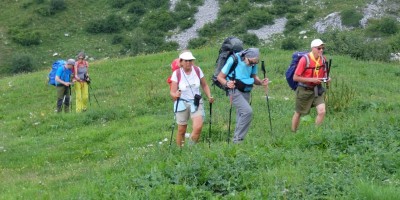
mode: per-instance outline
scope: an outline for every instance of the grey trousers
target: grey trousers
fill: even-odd
[[[240,143],[245,137],[249,129],[252,119],[253,112],[251,107],[249,103],[250,99],[250,93],[245,93],[238,91],[240,90],[235,89],[233,93],[231,90],[229,94],[230,94],[232,98],[232,103],[233,105],[236,109],[236,124],[234,134],[233,142],[236,143]]]

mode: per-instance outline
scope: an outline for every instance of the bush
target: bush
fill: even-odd
[[[210,37],[215,36],[218,32],[217,28],[212,24],[210,23],[208,23],[204,25],[203,28],[201,28],[198,32],[200,37]]]
[[[120,44],[124,41],[124,37],[121,35],[116,35],[112,38],[112,42],[111,43],[115,45],[116,44]]]
[[[288,13],[298,13],[300,10],[299,6],[300,8],[301,2],[298,0],[273,0],[273,9],[270,11],[277,15],[282,15]]]
[[[388,61],[389,57],[390,47],[387,43],[380,40],[373,40],[364,38],[360,32],[355,31],[349,32],[351,31],[342,31],[344,32],[336,31],[325,34],[326,39],[322,40],[327,42],[330,52],[331,53],[335,53],[343,55],[348,55],[356,59],[365,60],[369,60]]]
[[[390,38],[388,42],[388,45],[389,43],[391,50],[394,52],[392,53],[396,52],[400,52],[400,33],[397,33],[397,34]]]
[[[106,19],[103,19],[92,21],[87,24],[86,31],[90,33],[114,33],[118,32],[123,28],[124,24],[124,20],[119,16],[113,14],[113,15],[108,16]]]
[[[66,7],[65,0],[51,0],[50,3],[50,7],[49,5],[50,11],[50,12],[55,14],[57,10],[58,11],[61,11],[66,9]]]
[[[302,22],[301,20],[294,18],[290,19],[289,19],[286,24],[285,27],[285,33],[290,32],[298,28],[299,27],[301,27],[303,23]]]
[[[208,40],[206,38],[200,37],[198,38],[196,38],[189,41],[188,47],[189,49],[193,49],[198,48],[204,46],[207,42]]]
[[[137,15],[137,16],[141,16],[146,13],[146,10],[144,5],[143,2],[135,2],[131,4],[128,9],[128,13],[131,13]]]
[[[177,26],[176,22],[172,16],[172,14],[166,11],[155,11],[157,12],[152,12],[148,13],[144,16],[141,24],[140,25],[143,29],[147,30],[165,32],[173,29]]]
[[[296,39],[294,38],[285,38],[282,42],[281,47],[282,49],[287,50],[298,50],[300,46]]]
[[[111,6],[111,7],[116,8],[122,8],[132,0],[112,0],[111,2],[110,0]]]
[[[249,46],[256,46],[258,45],[260,41],[258,37],[254,34],[245,34],[241,37],[242,39],[244,44],[245,44]]]
[[[348,9],[341,12],[341,20],[343,25],[353,27],[359,27],[360,25],[360,21],[363,17],[363,16],[358,10],[354,9]]]
[[[269,14],[268,10],[261,8],[263,9],[256,9],[247,14],[244,18],[245,18],[243,21],[248,29],[256,29],[260,28],[264,25],[271,24],[273,24],[273,16]]]
[[[366,32],[369,36],[373,37],[377,37],[393,35],[399,32],[399,25],[396,19],[388,17],[387,17],[385,18],[384,18],[376,20],[370,20],[366,30]]]
[[[18,53],[12,57],[10,72],[16,74],[14,73],[28,72],[32,72],[34,69],[32,56],[28,54],[18,54]]]
[[[39,32],[37,31],[23,29],[25,30],[22,30],[17,28],[13,28],[9,30],[9,35],[11,35],[11,39],[15,42],[21,45],[26,46],[39,45],[41,41],[41,36]]]

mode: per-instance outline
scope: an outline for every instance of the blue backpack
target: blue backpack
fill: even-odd
[[[303,56],[306,58],[307,63],[306,68],[309,68],[310,61],[308,56],[306,55],[310,52],[294,52],[292,55],[292,59],[291,63],[288,68],[285,74],[288,84],[292,90],[296,90],[298,86],[298,82],[294,81],[293,78],[295,72],[297,67],[298,63]]]
[[[56,73],[59,67],[64,67],[65,63],[65,61],[63,60],[59,60],[55,61],[52,65],[52,68],[48,76],[48,84],[51,85],[56,86],[56,80],[55,82]]]

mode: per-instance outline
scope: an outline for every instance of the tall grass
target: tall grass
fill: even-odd
[[[286,84],[284,73],[291,60],[291,52],[261,49],[261,60],[266,60],[267,74],[271,81],[269,93],[273,133],[270,132],[265,94],[262,88],[256,87],[252,94],[252,106],[254,110],[254,117],[251,128],[244,143],[238,146],[226,142],[229,113],[229,100],[220,89],[211,89],[216,101],[213,107],[211,145],[210,149],[206,140],[208,133],[208,103],[206,107],[207,114],[199,144],[178,149],[175,144],[168,146],[173,121],[172,102],[169,96],[166,78],[171,73],[169,65],[179,52],[171,52],[118,59],[110,59],[91,63],[91,105],[86,113],[55,114],[56,88],[45,84],[48,70],[2,78],[0,82],[0,194],[0,199],[248,199],[395,199],[400,193],[400,167],[399,90],[399,67],[395,64],[356,61],[347,57],[331,55],[333,62],[331,74],[333,82],[328,92],[328,111],[324,124],[320,127],[314,127],[315,110],[308,116],[302,118],[298,133],[289,132],[294,106],[294,94]],[[196,62],[204,71],[209,82],[213,72],[217,51],[214,47],[194,50]]]

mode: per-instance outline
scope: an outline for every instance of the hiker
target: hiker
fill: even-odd
[[[89,74],[88,71],[89,65],[87,61],[85,59],[86,56],[84,52],[80,52],[77,57],[77,61],[74,68],[74,80],[75,84],[76,102],[76,112],[79,113],[87,110],[88,101],[89,97],[89,93],[88,82],[90,82]]]
[[[185,50],[179,56],[179,64],[180,68],[172,73],[171,80],[172,81],[171,86],[170,94],[173,99],[176,99],[174,105],[174,113],[176,110],[176,121],[178,125],[178,133],[176,139],[177,145],[181,147],[184,145],[185,135],[187,128],[189,117],[192,119],[192,132],[189,138],[189,144],[194,144],[198,142],[202,128],[205,114],[204,110],[203,101],[201,97],[200,87],[202,88],[210,103],[214,103],[214,98],[212,97],[210,89],[206,81],[202,70],[198,67],[194,66],[194,62],[195,58],[190,51]]]
[[[326,78],[327,73],[326,66],[326,59],[323,55],[325,45],[322,40],[318,39],[314,39],[311,43],[311,51],[308,55],[309,65],[306,69],[307,60],[304,56],[300,59],[293,77],[294,81],[298,82],[298,86],[296,92],[295,111],[292,120],[292,126],[291,128],[292,132],[296,132],[300,122],[301,115],[305,115],[309,113],[310,109],[315,106],[317,111],[317,116],[315,122],[316,125],[320,125],[323,121],[325,116],[325,105],[323,93],[324,93],[324,89],[320,83],[326,82],[330,82],[330,78]]]
[[[241,143],[244,139],[249,129],[250,124],[252,120],[252,115],[253,111],[249,103],[250,98],[250,94],[253,84],[258,85],[268,86],[268,78],[264,78],[262,81],[257,75],[257,65],[259,61],[259,48],[249,48],[234,54],[238,59],[238,63],[236,67],[232,72],[228,74],[229,71],[232,66],[233,62],[233,58],[231,56],[221,70],[217,78],[219,82],[229,89],[229,94],[231,103],[236,109],[236,123],[233,140],[233,143]]]
[[[72,68],[73,68],[75,64],[75,60],[73,59],[68,59],[64,66],[58,68],[56,74],[55,79],[55,83],[57,90],[57,111],[58,113],[62,112],[62,107],[64,103],[64,112],[67,113],[69,112],[70,100],[70,93],[72,82],[71,84]]]

